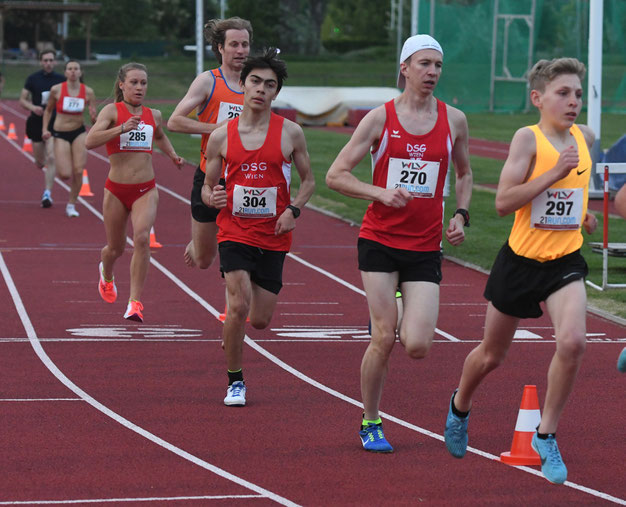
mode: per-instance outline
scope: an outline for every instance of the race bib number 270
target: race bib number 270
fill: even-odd
[[[388,189],[405,188],[412,196],[420,198],[431,198],[435,195],[439,174],[440,165],[439,162],[394,158],[389,159],[386,187]]]

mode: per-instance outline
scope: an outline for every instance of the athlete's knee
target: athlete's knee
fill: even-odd
[[[253,328],[258,329],[264,329],[268,327],[271,321],[272,315],[252,316],[251,314],[250,319],[250,323]]]
[[[561,334],[563,335],[557,337],[557,352],[561,358],[569,361],[576,362],[581,361],[586,349],[586,340],[583,332],[576,330],[572,330]]]
[[[250,307],[248,303],[243,300],[233,300],[229,301],[227,309],[227,316],[241,322],[245,322],[249,314]]]
[[[413,359],[421,359],[426,357],[432,345],[432,341],[423,342],[415,341],[405,343],[405,350],[409,357]]]
[[[196,266],[200,269],[207,269],[211,266],[214,261],[216,256],[214,252],[213,254],[205,254],[195,259],[194,259]]]
[[[149,249],[150,241],[150,234],[148,230],[139,231],[134,233],[133,238],[134,249]]]

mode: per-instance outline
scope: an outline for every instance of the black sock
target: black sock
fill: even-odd
[[[555,433],[551,433],[543,434],[545,433],[540,433],[537,427],[537,436],[539,439],[546,440],[551,434],[554,438],[556,434]]]
[[[229,381],[229,386],[233,384],[234,382],[241,381],[243,382],[243,375],[241,367],[239,370],[235,371],[227,370]]]
[[[469,413],[469,411],[463,412],[458,410],[455,405],[454,403],[454,399],[456,395],[456,391],[452,398],[451,403],[451,407],[453,414],[460,418],[464,418],[468,417]]]

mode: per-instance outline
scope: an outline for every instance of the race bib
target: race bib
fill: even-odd
[[[247,187],[239,185],[235,185],[233,195],[233,209],[232,214],[237,217],[254,218],[266,218],[276,216],[277,187],[269,187],[265,188],[253,187]]]
[[[146,124],[142,121],[135,130],[128,131],[120,135],[120,149],[126,151],[141,150],[143,151],[151,149],[153,136],[153,126]]]
[[[575,189],[547,189],[533,199],[531,207],[531,228],[546,230],[574,230],[580,228],[582,220],[583,198],[583,188],[577,188]]]
[[[391,158],[389,159],[386,189],[405,188],[412,196],[420,198],[430,198],[434,197],[437,185],[439,174],[440,163],[438,162],[405,159]]]
[[[223,102],[221,102],[219,108],[218,115],[216,124],[226,120],[230,120],[238,117],[241,113],[243,109],[243,105]]]
[[[84,109],[85,101],[83,98],[66,96],[63,99],[62,110],[66,113],[81,113]]]
[[[42,106],[46,106],[47,105],[50,93],[50,91],[45,91],[41,93],[41,104]]]

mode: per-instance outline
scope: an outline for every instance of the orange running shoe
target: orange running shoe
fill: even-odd
[[[110,281],[106,281],[103,274],[103,264],[102,261],[99,265],[99,280],[98,289],[101,296],[104,301],[108,303],[114,303],[117,298],[117,290],[113,279]]]
[[[127,308],[123,318],[139,322],[143,322],[143,317],[142,313],[143,307],[142,303],[136,300],[129,300]]]

